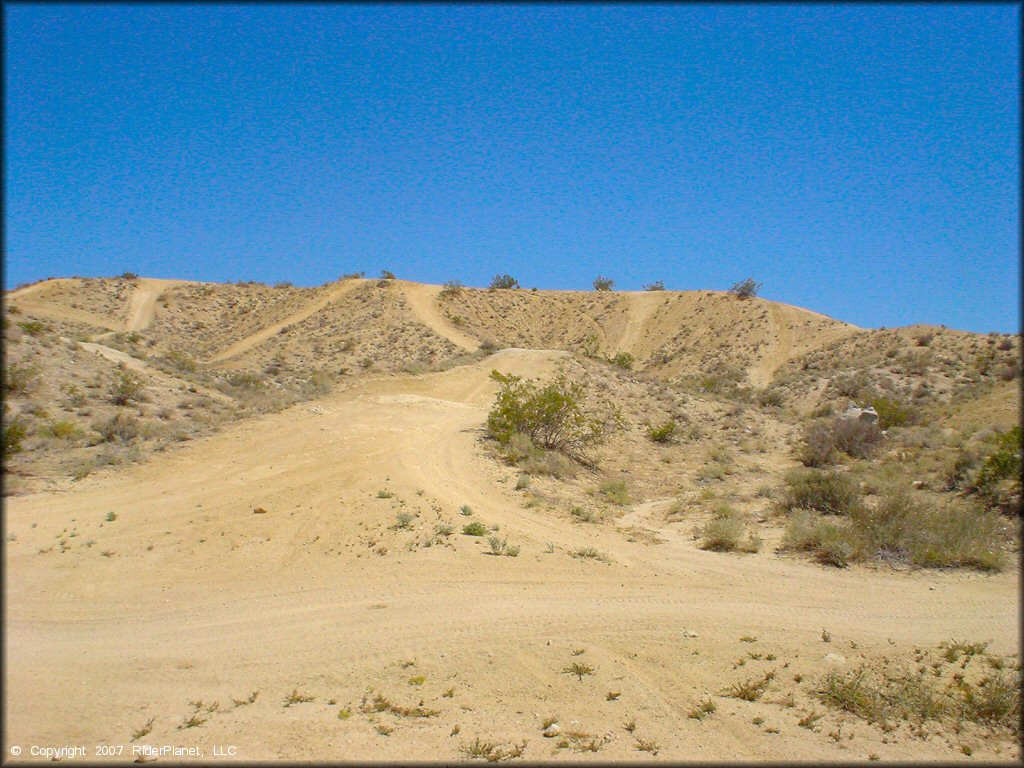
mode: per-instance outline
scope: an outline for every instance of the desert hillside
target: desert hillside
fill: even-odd
[[[239,760],[815,761],[1019,761],[1019,519],[1020,407],[1020,338],[929,327],[865,330],[801,308],[721,292],[492,290],[351,276],[317,288],[125,278],[48,280],[4,294],[4,387],[6,723],[4,746],[80,744],[124,747],[98,760],[130,761],[139,745],[197,746],[208,760],[217,745],[234,745]],[[877,423],[842,417],[849,404],[875,409]],[[524,431],[534,418],[564,418],[559,431]]]

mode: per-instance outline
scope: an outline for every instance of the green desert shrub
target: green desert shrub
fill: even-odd
[[[932,503],[915,497],[909,490],[899,489],[885,492],[874,506],[864,506],[851,514],[851,523],[862,557],[892,559],[924,567],[969,567],[981,570],[1000,570],[1004,561],[1003,544],[1007,538],[1005,523],[998,514],[961,501],[951,500],[941,504]]]
[[[142,400],[144,396],[145,382],[141,377],[132,371],[126,369],[120,371],[116,376],[109,389],[110,401],[117,405],[126,405],[131,402],[137,402]]]
[[[508,445],[516,434],[525,435],[535,445],[547,450],[557,451],[575,458],[584,459],[584,449],[603,440],[607,428],[605,422],[584,413],[581,403],[584,391],[582,384],[567,381],[562,375],[545,385],[513,375],[505,375],[495,370],[490,375],[499,385],[497,396],[487,420],[487,432],[502,445]]]
[[[518,280],[510,275],[506,274],[499,274],[494,276],[489,286],[489,290],[507,289],[505,290],[515,289],[520,287]]]
[[[26,426],[23,421],[16,417],[8,421],[5,417],[2,433],[2,443],[3,455],[5,456],[20,452],[23,448],[22,441],[27,435],[28,431]]]
[[[479,521],[475,521],[464,526],[462,530],[463,535],[472,536],[485,536],[488,532],[487,527]]]
[[[1021,510],[1022,431],[1018,425],[1006,432],[999,433],[994,437],[992,450],[983,458],[980,468],[974,476],[971,486],[989,507],[999,507],[1003,511],[1019,514]]]
[[[883,397],[874,397],[868,403],[878,414],[878,425],[881,430],[887,430],[891,428],[915,424],[918,420],[918,415],[912,407],[894,399]]]
[[[46,332],[49,328],[43,322],[36,320],[19,321],[17,324],[24,332],[31,336],[38,336]]]
[[[649,291],[661,291],[665,290],[664,280],[658,280],[644,286],[644,290]]]
[[[593,282],[593,286],[596,291],[610,291],[614,284],[614,280],[600,276],[597,276]]]
[[[170,368],[176,371],[187,373],[195,373],[198,369],[198,363],[190,354],[180,349],[171,349],[164,355],[164,359]]]
[[[671,419],[658,426],[651,425],[647,427],[647,433],[649,438],[655,442],[664,444],[674,442],[678,430],[678,426],[675,421]]]
[[[45,436],[70,441],[76,440],[84,436],[83,430],[76,424],[69,420],[52,420],[39,431]]]
[[[627,352],[620,352],[609,358],[609,363],[623,370],[631,370],[634,363],[634,356]]]
[[[607,500],[614,504],[622,506],[630,503],[630,496],[626,482],[622,480],[610,480],[601,483],[598,488],[598,492]]]

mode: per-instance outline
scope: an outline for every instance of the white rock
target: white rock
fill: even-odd
[[[691,630],[684,630],[682,633],[683,636],[687,638],[697,638],[698,634]]]
[[[559,735],[561,731],[560,727],[557,723],[553,723],[542,731],[544,737],[551,738]]]
[[[842,655],[833,653],[829,653],[824,656],[824,660],[830,663],[837,663],[841,664],[846,662],[846,658]]]

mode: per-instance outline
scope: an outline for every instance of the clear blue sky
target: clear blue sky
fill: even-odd
[[[765,284],[760,294],[870,328],[926,322],[967,330],[1015,332],[1020,329],[1019,12],[1017,5],[399,5],[5,5],[6,287],[51,276],[141,275],[215,281],[254,280],[316,286],[351,271],[389,269],[408,280],[486,285],[495,273],[510,272],[526,287],[588,289],[598,273],[629,290],[661,278],[670,289],[725,289],[749,275]]]

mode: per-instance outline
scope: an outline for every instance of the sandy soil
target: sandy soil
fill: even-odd
[[[215,747],[233,746],[240,760],[459,760],[474,739],[525,744],[525,760],[814,761],[910,760],[1016,760],[1016,746],[970,733],[970,759],[942,734],[922,740],[900,730],[887,734],[830,709],[812,730],[797,721],[820,705],[811,694],[816,680],[830,668],[847,669],[879,655],[906,656],[949,639],[988,640],[991,653],[1012,654],[1019,644],[1017,571],[994,574],[825,568],[764,549],[753,556],[699,551],[691,537],[663,523],[664,500],[624,509],[620,527],[643,524],[664,540],[659,545],[633,541],[611,526],[579,526],[524,505],[514,489],[517,471],[494,462],[481,447],[482,426],[494,393],[491,368],[527,376],[549,374],[565,352],[510,349],[471,365],[419,376],[370,377],[341,393],[231,426],[131,469],[91,475],[67,492],[28,495],[7,499],[5,756],[30,746],[85,745],[91,759],[97,745],[125,745],[120,761],[130,760],[132,744],[197,746],[209,761]],[[479,520],[522,549],[517,557],[491,556],[485,538],[459,535],[464,523]],[[542,718],[557,715],[561,729],[589,734],[599,751],[578,752],[542,735]],[[752,703],[720,695],[728,686],[770,670],[777,673],[765,697]],[[438,710],[428,718],[359,711],[378,692],[400,706]],[[710,696],[719,710],[703,721],[687,712]],[[588,545],[605,554],[610,562],[569,556]],[[577,677],[562,671],[572,662],[590,664],[594,673]],[[637,750],[641,740],[657,743],[657,754]],[[453,536],[434,535],[443,523],[454,527]],[[400,513],[415,515],[406,528],[398,527]]]

